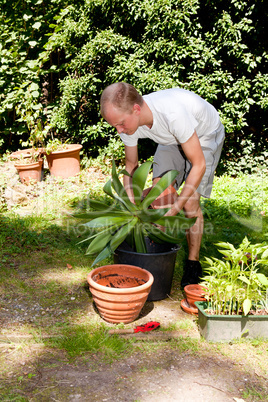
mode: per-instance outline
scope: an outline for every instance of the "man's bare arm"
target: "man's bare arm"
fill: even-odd
[[[130,146],[125,146],[125,168],[128,173],[132,176],[138,166],[138,150],[137,146],[129,147]],[[126,190],[131,201],[134,203],[134,198],[132,188],[132,177],[127,176],[125,175],[123,179],[124,186]]]
[[[194,193],[198,187],[201,181],[206,169],[206,162],[196,131],[190,138],[190,139],[181,145],[185,155],[192,165],[192,167],[179,196],[177,201],[166,215],[167,216],[173,216],[182,210],[184,206],[189,199]]]

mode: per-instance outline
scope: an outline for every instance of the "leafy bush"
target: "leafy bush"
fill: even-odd
[[[82,142],[90,156],[96,156],[99,149],[107,146],[114,131],[102,122],[99,115],[99,98],[104,87],[116,81],[126,81],[134,85],[142,93],[177,86],[194,91],[215,105],[219,111],[227,133],[222,159],[231,160],[237,155],[244,155],[244,141],[249,141],[257,157],[268,148],[267,133],[268,80],[267,73],[267,25],[264,18],[267,14],[264,1],[247,2],[243,0],[222,1],[177,0],[145,0],[141,1],[113,0],[85,0],[80,2],[57,0],[45,9],[40,7],[42,0],[23,0],[24,10],[17,5],[7,7],[1,14],[2,22],[1,30],[3,39],[13,35],[11,42],[3,41],[0,52],[5,61],[0,72],[0,82],[4,88],[0,110],[4,128],[2,134],[6,136],[12,125],[12,132],[21,133],[21,127],[14,118],[12,111],[17,103],[23,102],[23,89],[32,81],[37,82],[44,109],[44,114],[60,137],[69,137],[76,142]],[[139,147],[141,159],[147,159],[147,148],[141,140]],[[8,19],[15,16],[17,21],[10,24]],[[219,169],[226,170],[226,163],[222,163]],[[48,105],[51,116],[46,114]]]

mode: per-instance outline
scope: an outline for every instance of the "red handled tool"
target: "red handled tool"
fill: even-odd
[[[151,321],[143,325],[140,325],[135,328],[129,329],[112,329],[108,331],[110,335],[111,334],[128,334],[140,332],[147,332],[151,331],[160,327],[160,323],[158,322]]]

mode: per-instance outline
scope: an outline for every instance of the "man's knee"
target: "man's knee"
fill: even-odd
[[[187,218],[197,217],[202,215],[202,213],[200,205],[200,197],[197,198],[191,197],[185,204],[183,208],[183,210]]]

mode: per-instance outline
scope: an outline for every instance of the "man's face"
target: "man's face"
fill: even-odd
[[[105,119],[111,126],[115,127],[118,133],[124,133],[129,135],[133,135],[139,126],[140,105],[134,105],[130,112],[126,112],[122,111],[115,107],[111,104],[107,105]]]

